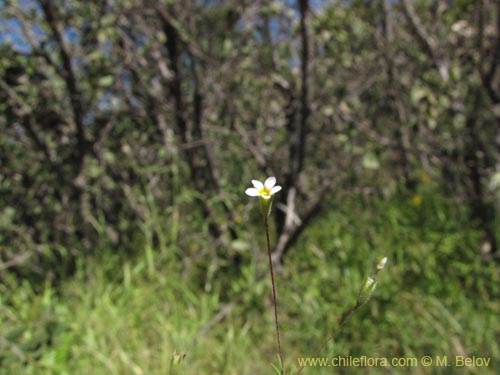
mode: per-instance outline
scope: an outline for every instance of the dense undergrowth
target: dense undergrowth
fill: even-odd
[[[5,273],[0,289],[0,374],[110,374],[157,375],[172,374],[273,374],[271,363],[276,361],[270,284],[266,272],[266,258],[257,220],[248,226],[247,241],[239,240],[234,247],[242,259],[238,270],[233,270],[218,250],[210,250],[203,233],[191,233],[181,221],[178,236],[191,236],[190,244],[198,244],[196,249],[187,249],[171,241],[172,223],[164,230],[170,240],[158,247],[146,238],[133,261],[130,255],[100,253],[79,262],[72,277],[57,284],[36,284]],[[461,206],[450,202],[433,192],[422,191],[418,196],[405,195],[390,199],[366,200],[354,197],[327,211],[305,231],[297,244],[288,254],[277,276],[281,324],[286,368],[292,370],[298,367],[297,358],[312,356],[313,350],[335,329],[338,317],[354,303],[362,281],[382,256],[389,256],[389,264],[380,277],[378,289],[371,301],[360,309],[319,355],[329,358],[339,356],[398,357],[447,356],[450,361],[457,355],[491,357],[489,367],[431,367],[305,368],[304,374],[353,374],[495,374],[500,360],[499,336],[500,290],[498,267],[494,262],[486,262],[479,254],[480,233]],[[173,352],[187,355],[181,365],[172,368]],[[185,221],[195,221],[196,217],[184,217]],[[200,257],[193,257],[193,251],[199,251]]]

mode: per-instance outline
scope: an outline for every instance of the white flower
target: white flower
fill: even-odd
[[[264,183],[257,180],[252,180],[253,188],[246,189],[245,193],[250,196],[257,196],[267,200],[271,198],[274,194],[278,192],[282,189],[281,186],[275,186],[276,182],[276,177],[268,177]]]

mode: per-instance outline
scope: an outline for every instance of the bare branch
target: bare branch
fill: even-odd
[[[42,57],[61,77],[65,74],[62,69],[44,49],[40,46],[29,22],[26,18],[24,13],[17,5],[12,5],[15,11],[16,17],[19,21],[24,34],[30,45],[35,55]],[[49,79],[50,76],[47,70],[45,65],[42,64],[36,67],[44,74],[45,78]]]
[[[286,216],[287,220],[285,227],[279,237],[274,251],[272,255],[273,263],[280,264],[282,261],[283,257],[290,248],[297,240],[302,232],[306,229],[313,219],[317,217],[321,212],[323,207],[323,203],[327,194],[331,190],[331,185],[329,182],[325,182],[323,186],[316,196],[317,196],[316,200],[311,204],[307,210],[305,210],[305,214],[298,224],[294,216],[294,206],[288,207],[289,211]],[[294,203],[295,199],[294,195],[296,190],[290,188],[289,194],[293,196],[286,200]]]
[[[292,154],[294,167],[293,174],[296,176],[302,170],[304,162],[307,133],[307,124],[310,113],[309,94],[309,58],[310,52],[308,31],[309,27],[309,0],[299,0],[299,9],[301,14],[300,23],[300,31],[302,47],[301,66],[302,81],[301,94],[301,103],[300,120],[297,143],[298,142],[297,156]]]
[[[28,134],[37,148],[42,151],[49,164],[52,164],[54,158],[45,142],[43,141],[43,137],[37,132],[32,116],[32,110],[16,93],[4,80],[0,80],[0,88],[5,91],[11,103],[11,108],[24,126]]]
[[[482,83],[486,90],[492,102],[496,104],[500,102],[500,93],[496,92],[494,85],[494,79],[500,59],[500,2],[497,2],[496,23],[496,39],[489,68],[485,73],[481,65],[479,66]],[[483,41],[484,35],[484,13],[483,4],[482,0],[479,4],[479,31],[480,29],[479,38],[479,42],[482,62],[484,58],[484,45]]]
[[[243,143],[252,155],[256,161],[260,169],[264,170],[268,175],[272,175],[272,172],[269,167],[268,161],[266,155],[262,152],[260,148],[253,143],[249,136],[247,131],[240,125],[236,123],[235,129],[238,134],[241,138]]]
[[[433,63],[438,70],[443,80],[448,82],[449,76],[448,67],[440,56],[437,43],[426,31],[420,19],[413,8],[413,7],[408,0],[401,0],[401,4],[403,9],[404,14],[410,25],[417,40],[433,62]]]
[[[163,23],[169,23],[170,27],[174,29],[178,39],[185,45],[187,50],[191,55],[195,57],[201,61],[207,62],[211,60],[209,56],[205,54],[187,34],[176,19],[175,17],[171,16],[165,8],[159,5],[155,5],[154,8],[158,13],[162,19]]]
[[[81,170],[83,159],[87,151],[87,142],[83,122],[84,112],[81,93],[77,85],[77,79],[74,71],[71,54],[67,42],[60,24],[58,20],[58,16],[53,8],[53,2],[46,0],[40,0],[40,4],[46,18],[48,24],[58,44],[61,58],[63,63],[64,71],[63,75],[69,94],[73,114],[77,131],[78,157],[79,161],[78,169]]]

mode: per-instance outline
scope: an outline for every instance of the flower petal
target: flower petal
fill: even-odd
[[[249,188],[247,189],[246,189],[245,193],[249,196],[259,196],[259,191],[255,188]]]
[[[276,178],[274,177],[268,177],[264,183],[264,186],[268,189],[270,190],[276,183]]]
[[[271,189],[270,194],[273,195],[281,190],[283,188],[280,186],[275,186]]]
[[[252,180],[252,183],[254,187],[258,190],[261,190],[264,186],[261,181],[256,180]]]
[[[264,195],[260,194],[260,198],[265,199],[263,200],[267,200],[271,199],[271,195]]]

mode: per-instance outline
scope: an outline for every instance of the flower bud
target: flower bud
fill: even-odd
[[[377,271],[379,271],[383,269],[387,263],[388,259],[387,257],[384,257],[379,263],[377,266]]]
[[[361,305],[366,303],[370,298],[376,287],[376,282],[374,278],[372,277],[367,277],[364,282],[360,290],[358,298],[358,305]]]

